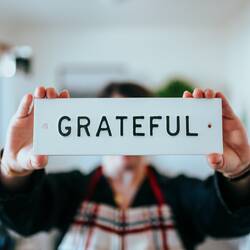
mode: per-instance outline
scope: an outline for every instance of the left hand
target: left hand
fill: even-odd
[[[248,140],[247,133],[245,129],[243,124],[233,111],[228,101],[224,95],[220,92],[215,92],[210,89],[202,90],[197,88],[191,93],[186,90],[183,94],[183,98],[222,98],[223,134],[223,139],[224,151],[222,155],[217,153],[212,153],[207,156],[208,161],[211,167],[217,171],[221,172],[225,177],[235,177],[239,175],[245,171],[250,167],[250,146]]]

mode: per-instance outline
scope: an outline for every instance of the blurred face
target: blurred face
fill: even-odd
[[[107,176],[114,177],[119,175],[127,171],[137,171],[139,167],[140,168],[144,167],[146,165],[146,161],[145,157],[141,156],[103,156],[102,160],[102,164],[104,171],[104,172]]]

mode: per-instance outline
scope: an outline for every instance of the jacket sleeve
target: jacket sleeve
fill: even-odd
[[[178,188],[179,196],[178,203],[183,215],[189,223],[189,231],[197,232],[201,235],[206,236],[211,236],[217,238],[229,238],[241,236],[248,234],[250,231],[250,196],[241,204],[235,204],[234,198],[230,198],[229,190],[225,189],[223,183],[228,180],[219,173],[216,173],[204,181],[193,178],[189,178],[184,176],[179,176],[179,190]]]
[[[51,174],[45,174],[44,170],[34,171],[25,190],[18,192],[12,193],[5,189],[3,185],[0,184],[0,218],[5,225],[22,235],[30,235],[40,231],[46,231],[52,228],[57,228],[63,230],[65,230],[73,218],[81,200],[84,196],[84,192],[86,183],[87,176],[82,175],[79,171],[74,171],[69,173]]]

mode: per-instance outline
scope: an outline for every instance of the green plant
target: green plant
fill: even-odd
[[[179,79],[180,78],[177,78],[169,80],[166,84],[165,84],[158,90],[156,92],[156,96],[161,97],[182,97],[183,92],[186,90],[192,92],[194,88],[187,80]]]

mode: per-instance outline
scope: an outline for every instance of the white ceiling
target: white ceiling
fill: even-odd
[[[174,24],[187,25],[222,25],[228,22],[244,8],[244,5],[250,0],[87,0],[0,0],[0,24],[9,25],[18,27],[22,26],[67,26],[120,26],[138,26],[143,27],[154,26],[164,26]]]

